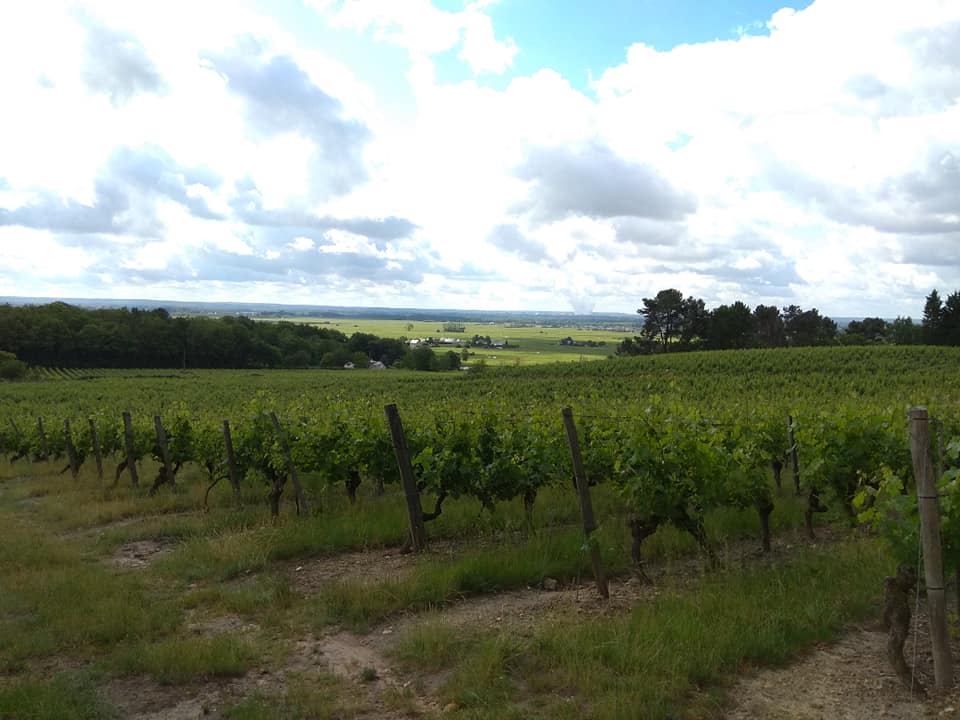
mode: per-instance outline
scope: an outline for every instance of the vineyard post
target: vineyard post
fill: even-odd
[[[37,417],[37,425],[39,434],[41,455],[40,459],[44,461],[49,461],[49,447],[44,425],[43,417]]]
[[[800,495],[801,491],[800,482],[800,470],[797,445],[794,434],[794,422],[791,414],[787,414],[787,423],[789,450],[791,458],[792,470],[796,495]]]
[[[155,483],[150,493],[153,494],[164,481],[172,486],[176,486],[170,458],[166,432],[159,415],[155,415],[154,418],[155,429],[163,467],[160,482]]]
[[[64,423],[64,436],[69,465],[73,479],[77,480],[79,472],[79,464],[76,449],[73,443],[70,420],[65,418]]]
[[[271,411],[269,416],[279,440],[287,462],[289,476],[294,486],[296,497],[298,514],[302,513],[306,516],[309,516],[309,510],[306,497],[301,484],[299,478],[292,456],[289,444],[280,424],[275,412]]]
[[[232,487],[235,501],[238,506],[241,504],[241,493],[239,481],[239,476],[229,423],[228,419],[223,419],[223,430],[229,479]]]
[[[103,473],[102,454],[97,426],[92,417],[88,419],[91,435],[92,450],[94,454],[99,481],[103,481]]]
[[[591,563],[599,594],[605,599],[609,599],[609,590],[607,580],[603,572],[599,547],[596,543],[590,542],[590,536],[596,527],[589,490],[589,486],[583,463],[573,412],[570,407],[564,407],[561,412],[570,448],[574,472],[579,498],[585,536],[590,549]]]
[[[914,407],[909,410],[910,445],[917,490],[923,551],[924,571],[929,610],[930,632],[933,652],[935,683],[938,688],[949,688],[954,683],[946,613],[944,579],[942,562],[937,490],[930,453],[929,419],[926,407]]]
[[[130,474],[133,487],[139,487],[139,479],[136,464],[136,453],[133,429],[131,415],[129,411],[125,411],[122,413],[124,428],[124,435],[127,464],[127,468]]]
[[[407,445],[401,419],[396,404],[389,404],[385,406],[385,411],[406,499],[409,519],[411,540],[413,551],[418,553],[426,550],[426,534],[420,497],[408,451]]]
[[[12,428],[17,439],[18,444],[23,444],[24,440],[23,435],[21,431],[16,423],[12,417],[8,419]],[[11,463],[13,463],[15,459],[11,458]],[[28,460],[29,463],[29,457]]]
[[[944,454],[943,441],[943,427],[941,423],[937,422],[937,442],[936,455],[935,478],[941,478],[944,472],[943,461]],[[954,579],[956,591],[957,608],[957,612],[960,613],[960,567],[956,567],[955,572]]]

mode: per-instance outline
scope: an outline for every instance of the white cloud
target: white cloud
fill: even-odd
[[[308,0],[308,5],[312,5],[322,12],[330,14],[333,25],[362,31],[372,29],[377,39],[403,47],[418,62],[460,46],[458,56],[469,65],[475,74],[485,73],[502,74],[511,65],[518,48],[512,39],[497,40],[491,18],[481,11],[492,3],[486,2],[469,3],[462,12],[449,12],[438,9],[428,0],[344,0],[340,5],[330,0]]]
[[[104,0],[67,5],[50,1],[0,7],[0,84],[8,110],[0,115],[0,285],[6,294],[48,292],[109,296],[116,293],[405,305],[462,305],[500,307],[635,309],[639,299],[671,284],[715,302],[817,305],[833,313],[918,314],[922,297],[935,285],[949,292],[960,285],[960,4],[925,0],[909,4],[819,0],[803,11],[781,10],[768,20],[769,34],[658,50],[638,43],[582,93],[554,69],[510,76],[519,47],[479,1],[450,13],[425,0],[315,0],[299,13],[350,43],[360,33],[406,51],[409,109],[395,116],[380,105],[387,90],[325,47],[304,47],[306,33],[228,0],[155,4]],[[464,63],[476,77],[465,82],[438,82],[438,63]],[[498,90],[483,84],[486,74],[508,75]]]
[[[475,74],[486,72],[502,75],[512,63],[517,51],[517,47],[511,38],[501,42],[496,39],[492,21],[475,6],[469,8],[462,14],[463,42],[459,57],[468,63]]]

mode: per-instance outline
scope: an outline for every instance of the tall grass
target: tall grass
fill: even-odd
[[[474,633],[442,633],[427,625],[402,640],[397,655],[407,663],[429,670],[441,663],[453,671],[442,692],[445,699],[457,703],[466,718],[640,718],[652,720],[686,717],[719,717],[723,711],[722,683],[746,664],[780,663],[814,642],[834,637],[845,623],[868,614],[875,607],[889,563],[873,542],[860,540],[836,547],[828,553],[809,551],[785,566],[719,574],[692,590],[664,593],[654,601],[638,604],[628,616],[554,618],[525,632]]]
[[[199,682],[215,678],[242,676],[257,660],[257,652],[252,643],[234,635],[223,634],[210,637],[169,638],[156,643],[135,645],[124,649],[115,656],[113,666],[123,674],[147,674],[162,684],[179,684]]]
[[[318,616],[359,630],[400,611],[420,611],[445,605],[467,596],[539,585],[547,577],[566,583],[590,576],[590,564],[582,533],[574,529],[558,533],[533,535],[520,542],[499,544],[484,548],[463,550],[454,559],[442,560],[429,556],[422,558],[407,577],[382,580],[374,584],[358,581],[332,583],[321,589],[316,599],[319,609]],[[602,529],[598,534],[605,570],[614,575],[626,571],[628,559],[620,538],[612,537]]]
[[[47,680],[25,678],[14,682],[8,686],[0,687],[0,720],[106,720],[116,715],[98,698],[95,687],[90,679],[74,674],[62,674]]]

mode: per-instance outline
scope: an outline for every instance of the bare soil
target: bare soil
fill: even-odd
[[[129,542],[119,547],[111,556],[106,559],[107,564],[123,569],[142,569],[161,556],[171,551],[176,544],[173,540],[155,539],[149,539]]]
[[[213,684],[194,686],[174,687],[162,685],[142,677],[113,679],[101,688],[102,697],[116,708],[119,717],[135,720],[196,720],[200,718],[220,718],[217,708],[222,699],[222,688]]]
[[[751,670],[735,683],[730,693],[731,707],[726,720],[873,720],[877,718],[892,720],[913,720],[921,718],[960,718],[960,686],[945,692],[935,691],[913,693],[900,681],[887,661],[886,652],[887,635],[879,623],[851,628],[837,642],[820,644],[795,662],[784,668]],[[933,686],[933,662],[930,650],[925,606],[921,606],[921,613],[914,620],[914,628],[905,648],[907,663],[916,668],[916,677],[927,689]],[[960,642],[953,642],[953,657],[959,657]],[[914,639],[917,643],[914,664]]]
[[[415,554],[401,554],[398,549],[346,553],[339,555],[322,557],[299,563],[290,569],[289,576],[293,589],[300,594],[310,596],[331,583],[338,582],[357,582],[375,584],[388,579],[402,579],[412,571],[419,559]]]

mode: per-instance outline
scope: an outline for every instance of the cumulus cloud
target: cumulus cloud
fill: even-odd
[[[306,234],[315,231],[341,230],[366,237],[378,242],[390,241],[410,236],[416,229],[416,225],[407,219],[393,216],[377,218],[354,217],[340,218],[328,216],[321,216],[301,207],[290,207],[275,209],[264,209],[262,196],[254,183],[247,177],[235,184],[237,193],[230,203],[234,211],[236,218],[250,225],[259,227],[297,229]]]
[[[507,252],[514,254],[525,260],[536,263],[548,260],[550,256],[545,247],[538,242],[526,236],[516,224],[503,224],[493,227],[488,236],[488,241],[496,247]]]
[[[625,160],[607,147],[592,145],[581,149],[559,148],[533,148],[516,172],[517,177],[531,182],[532,188],[529,197],[517,206],[519,210],[529,212],[537,222],[546,222],[574,215],[601,218],[628,216],[666,220],[678,220],[695,209],[695,202],[690,196],[673,187],[651,166]]]
[[[220,183],[220,177],[209,168],[181,166],[162,148],[147,145],[139,148],[118,147],[101,170],[94,186],[93,202],[88,204],[42,191],[35,193],[30,201],[13,209],[0,209],[0,225],[17,226],[71,233],[123,233],[151,237],[161,236],[164,226],[156,214],[157,200],[166,199],[181,205],[196,217],[214,220],[223,217],[209,208],[205,200],[190,193],[190,186],[202,185],[215,189]]]
[[[168,89],[167,84],[136,35],[108,27],[92,16],[82,12],[77,15],[88,32],[82,68],[82,78],[90,92],[105,94],[114,106],[123,106],[136,95],[145,93],[164,94]],[[52,87],[52,81],[41,74],[39,82],[46,87]]]
[[[243,99],[246,118],[254,132],[264,137],[297,134],[310,140],[313,150],[310,160],[311,178],[316,194],[321,197],[346,193],[368,178],[363,156],[364,148],[371,138],[370,130],[360,121],[347,116],[341,102],[318,86],[292,57],[281,55],[266,55],[256,38],[246,37],[225,53],[207,53],[204,57],[207,66],[222,76],[231,90]]]
[[[612,224],[619,242],[637,246],[675,246],[683,236],[684,230],[680,224],[642,217],[614,217]]]
[[[162,267],[128,268],[123,272],[143,282],[223,282],[227,283],[288,282],[292,284],[325,283],[338,278],[358,283],[418,283],[424,274],[415,264],[403,265],[376,254],[360,252],[322,252],[322,248],[304,250],[288,247],[268,253],[241,254],[228,252],[215,247],[205,246],[183,255],[173,257]],[[105,264],[94,271],[107,272],[117,270],[112,264]]]
[[[488,2],[468,2],[462,12],[450,12],[438,8],[429,0],[343,0],[342,4],[329,0],[308,0],[308,3],[326,12],[333,12],[333,22],[340,26],[363,30],[373,28],[377,38],[405,48],[415,60],[437,54],[459,47],[458,57],[469,65],[475,74],[485,73],[502,74],[510,67],[518,50],[512,38],[497,40],[491,17],[482,11]]]
[[[672,285],[716,303],[744,297],[769,304],[808,303],[839,314],[919,314],[914,304],[933,286],[960,287],[960,5],[936,0],[881,4],[864,0],[817,0],[801,11],[780,10],[765,24],[770,32],[659,50],[639,41],[582,89],[548,66],[520,76],[514,68],[520,34],[481,0],[442,4],[419,0],[314,0],[273,18],[227,0],[151,11],[117,0],[99,0],[94,13],[40,0],[13,11],[0,5],[0,57],[9,108],[0,119],[0,269],[0,287],[57,291],[52,278],[85,279],[95,296],[136,272],[134,290],[211,296],[269,292],[268,298],[404,305],[517,307],[635,309],[638,298]],[[386,78],[367,53],[376,44],[396,65]],[[457,83],[449,67],[461,62],[475,77]],[[69,259],[44,275],[43,262],[50,254]],[[290,20],[315,23],[316,35],[291,26]],[[114,254],[126,262],[118,276]]]
[[[765,177],[771,186],[822,213],[829,218],[847,225],[871,227],[882,232],[896,234],[942,234],[946,232],[960,232],[960,209],[957,202],[960,197],[960,163],[953,151],[943,148],[930,147],[923,166],[900,175],[881,179],[864,187],[850,187],[813,177],[790,165],[770,159],[765,170]]]
[[[955,278],[960,272],[960,232],[949,235],[934,236],[906,237],[902,239],[902,251],[899,259],[904,263],[939,270]]]

